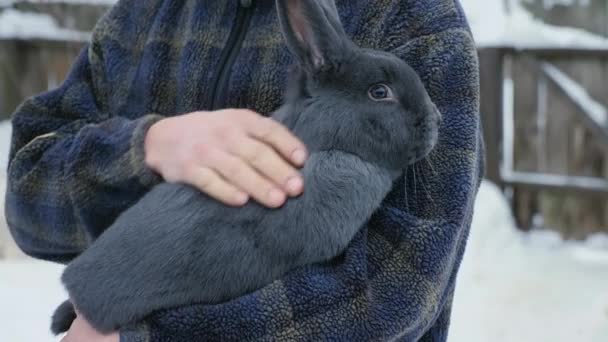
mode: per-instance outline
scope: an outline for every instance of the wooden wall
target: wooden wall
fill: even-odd
[[[54,88],[63,81],[74,59],[82,47],[82,43],[51,41],[0,40],[0,120],[6,119],[24,99],[32,95]]]
[[[83,44],[74,42],[8,39],[0,40],[0,120],[5,119],[13,112],[16,106],[28,97],[54,87],[64,79],[69,67]],[[48,2],[21,0],[0,7],[0,12],[10,8],[26,13],[35,14],[43,14],[50,17],[63,29],[75,30],[83,32],[90,32],[98,20],[109,8],[108,4],[89,3],[85,1],[79,2]]]

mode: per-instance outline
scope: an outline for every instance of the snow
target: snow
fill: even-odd
[[[32,39],[41,39],[65,41],[73,41],[86,42],[90,37],[90,33],[61,28],[51,16],[45,14],[24,12],[8,8],[0,12],[0,39],[19,39],[23,40]]]
[[[512,75],[512,60],[510,57],[506,57],[503,67],[503,78],[502,97],[503,113],[502,117],[503,131],[503,151],[504,157],[501,161],[501,172],[505,173],[513,169],[514,165],[513,152],[514,154],[514,143],[513,145],[515,128],[514,124],[515,110],[514,102],[515,90],[515,84]]]
[[[555,342],[583,341],[588,342],[608,342],[608,235],[595,235],[582,242],[564,241],[557,233],[546,231],[535,231],[528,234],[515,230],[508,204],[494,185],[484,181],[476,202],[475,215],[467,248],[458,279],[449,341],[486,342],[534,342],[538,341]]]
[[[0,261],[0,304],[0,329],[2,333],[2,341],[13,342],[43,342],[60,341],[52,336],[49,331],[50,321],[50,316],[55,308],[67,297],[59,281],[60,275],[63,267],[59,265],[26,259],[13,259]]]
[[[535,18],[516,0],[460,0],[471,26],[474,37],[479,47],[510,46],[518,48],[562,48],[599,49],[608,50],[608,39],[604,37],[576,28],[549,25]],[[575,0],[571,0],[567,3],[575,4]],[[553,4],[557,4],[556,0],[552,2]]]
[[[550,78],[564,90],[572,100],[576,102],[579,107],[583,109],[586,114],[599,126],[608,130],[608,111],[604,105],[598,102],[591,97],[584,87],[583,87],[566,74],[550,63],[546,62],[542,64],[542,68],[549,78]]]
[[[608,342],[608,235],[597,234],[582,242],[563,241],[555,232],[537,231],[527,234],[516,230],[506,200],[494,185],[484,181],[477,199],[471,233],[457,283],[449,342],[569,342],[573,341],[596,342]],[[48,333],[49,317],[53,310],[66,296],[58,281],[63,266],[27,259],[0,261],[0,272],[3,280],[0,284],[0,319],[4,341],[30,341],[45,342],[58,341]]]

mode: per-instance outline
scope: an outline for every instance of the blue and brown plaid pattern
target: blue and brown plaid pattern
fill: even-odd
[[[361,46],[391,51],[409,62],[419,74],[444,117],[439,144],[428,159],[407,170],[379,210],[342,255],[331,263],[304,267],[255,292],[219,305],[197,304],[156,313],[143,322],[122,330],[122,342],[204,341],[442,341],[446,339],[456,274],[466,243],[475,194],[483,172],[483,157],[478,110],[479,92],[476,50],[465,18],[457,0],[337,0],[337,4],[347,33]],[[161,180],[143,163],[143,138],[148,126],[162,117],[211,108],[212,80],[235,19],[237,0],[122,0],[98,24],[91,43],[81,54],[68,78],[59,88],[29,99],[14,114],[6,208],[10,229],[22,249],[36,257],[66,263],[87,247],[123,211]],[[273,1],[259,0],[241,51],[232,70],[223,107],[245,107],[267,114],[279,106],[290,60],[279,31]]]

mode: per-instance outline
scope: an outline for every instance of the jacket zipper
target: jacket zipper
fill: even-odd
[[[222,104],[232,67],[241,48],[253,13],[254,5],[254,0],[240,0],[238,7],[235,24],[231,32],[226,46],[222,52],[218,70],[213,80],[211,110],[221,109]]]

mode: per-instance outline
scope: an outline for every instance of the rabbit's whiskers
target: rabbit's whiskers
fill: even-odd
[[[408,197],[408,193],[407,180],[408,171],[406,169],[406,172],[404,174],[404,188],[405,206],[408,211],[409,211]]]
[[[424,159],[429,167],[434,177],[436,177],[438,174],[433,165],[429,156],[428,156],[424,158]]]
[[[412,166],[414,181],[413,179],[414,191],[414,195],[417,200],[418,195],[417,194],[417,189],[416,182],[417,184],[416,169],[416,164],[413,164]]]
[[[426,181],[428,184],[428,180],[424,174],[424,172],[421,172],[421,183],[423,187],[425,194],[426,192],[427,197],[430,201],[434,208],[435,206],[435,204],[433,198],[432,200],[431,192],[430,192],[425,184]],[[430,187],[430,184],[429,185]]]

